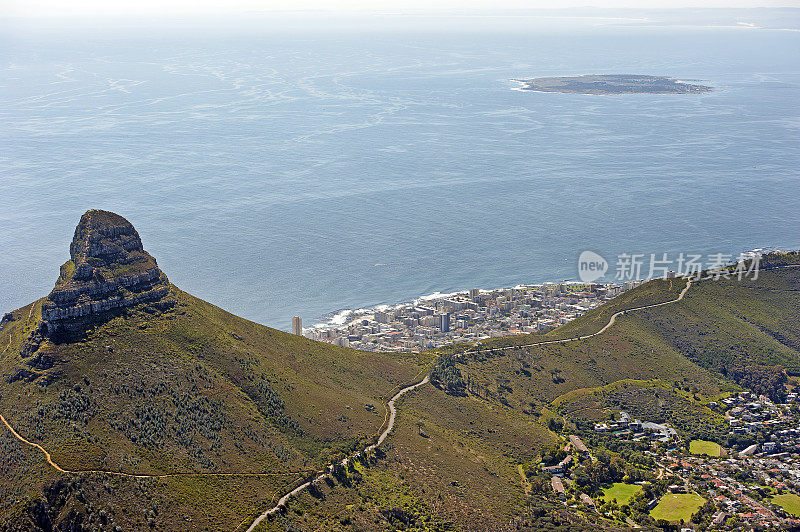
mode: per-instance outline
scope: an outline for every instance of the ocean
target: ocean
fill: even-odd
[[[182,289],[256,322],[288,330],[291,316],[300,314],[307,325],[337,310],[398,303],[433,293],[577,278],[577,258],[583,250],[595,251],[613,263],[620,253],[736,253],[758,247],[800,248],[800,33],[792,28],[767,29],[739,24],[708,26],[651,23],[637,18],[536,16],[472,17],[384,15],[338,18],[317,14],[213,21],[117,21],[103,27],[92,21],[3,22],[0,43],[0,311],[10,311],[50,292],[81,213],[90,208],[110,209],[129,219],[172,282]],[[622,72],[668,76],[714,86],[711,93],[672,95],[576,95],[519,91],[513,78]]]

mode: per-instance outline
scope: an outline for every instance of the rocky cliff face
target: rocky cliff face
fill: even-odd
[[[36,335],[45,338],[53,338],[63,333],[81,332],[93,324],[107,319],[114,310],[147,303],[157,310],[167,308],[175,303],[169,296],[170,287],[167,277],[158,267],[155,259],[144,250],[138,233],[125,218],[108,211],[90,210],[83,215],[76,229],[70,248],[71,259],[61,267],[61,272],[54,288],[42,306],[42,322],[31,343],[36,344]],[[31,353],[38,345],[28,345],[26,349]]]

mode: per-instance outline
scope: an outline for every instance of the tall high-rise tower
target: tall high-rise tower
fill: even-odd
[[[446,313],[441,313],[439,319],[439,328],[441,332],[450,332],[450,314]]]
[[[294,316],[292,319],[292,333],[296,335],[302,335],[303,331],[302,324],[302,318],[298,316]]]

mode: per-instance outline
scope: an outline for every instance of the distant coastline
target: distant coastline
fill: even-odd
[[[675,78],[663,76],[621,74],[603,75],[590,74],[579,76],[545,77],[511,80],[523,85],[515,90],[538,92],[603,95],[624,94],[692,94],[709,92],[714,89],[709,86],[689,83]]]

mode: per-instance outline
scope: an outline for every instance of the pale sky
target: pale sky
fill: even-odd
[[[299,11],[314,10],[337,11],[397,11],[443,9],[485,9],[490,10],[527,8],[531,9],[546,8],[596,7],[613,8],[658,8],[697,7],[722,8],[770,7],[782,6],[800,7],[800,0],[0,0],[0,15],[33,17],[52,16],[178,15],[239,14],[255,11]]]

